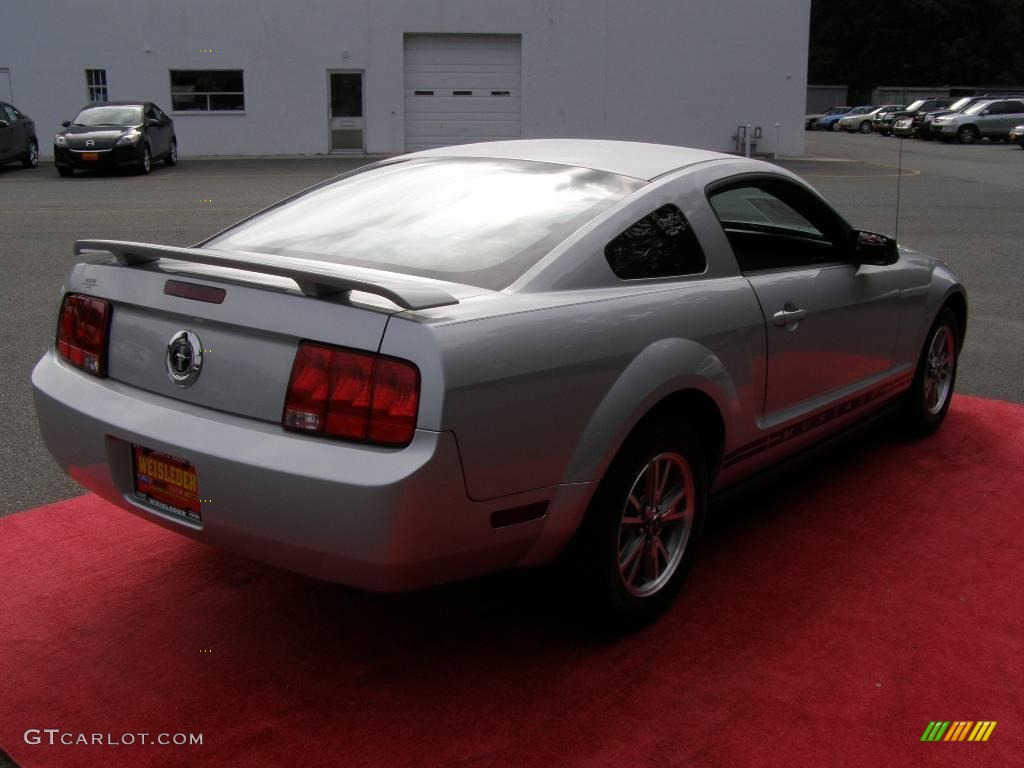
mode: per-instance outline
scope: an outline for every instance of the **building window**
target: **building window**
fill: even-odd
[[[693,231],[681,210],[674,205],[667,204],[635,223],[610,242],[605,249],[605,256],[615,275],[621,279],[633,279],[671,277],[699,274],[706,270],[705,256]]]
[[[170,70],[171,109],[176,112],[213,111],[244,111],[243,70]]]
[[[103,102],[108,100],[107,82],[105,69],[86,69],[87,93],[89,102]]]

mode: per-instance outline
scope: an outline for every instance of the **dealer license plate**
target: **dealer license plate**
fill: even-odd
[[[136,497],[159,510],[195,522],[202,521],[196,469],[188,461],[133,444],[133,469],[134,493]]]
[[[85,152],[80,154],[80,159],[83,161],[99,161],[99,154],[95,152]]]

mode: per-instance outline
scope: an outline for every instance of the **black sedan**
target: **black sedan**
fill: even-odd
[[[150,102],[102,102],[90,104],[83,108],[74,119],[63,123],[64,129],[55,137],[54,156],[56,167],[61,176],[71,176],[76,169],[132,167],[142,174],[148,174],[154,161],[162,160],[167,166],[175,165],[178,158],[177,141],[172,120],[156,105]]]
[[[38,164],[38,144],[33,120],[10,104],[5,102],[0,102],[0,164],[20,161],[26,168],[35,168]]]

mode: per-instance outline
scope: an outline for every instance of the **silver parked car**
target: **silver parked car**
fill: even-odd
[[[844,130],[850,133],[854,133],[859,132],[865,134],[871,133],[872,129],[872,119],[877,115],[883,112],[899,109],[901,105],[885,105],[876,107],[860,107],[854,110],[840,118],[837,124],[839,130]]]
[[[73,478],[103,498],[171,530],[307,574],[372,590],[402,590],[565,557],[582,594],[607,617],[628,627],[653,618],[671,602],[694,555],[710,492],[725,489],[891,406],[920,434],[936,429],[949,408],[968,313],[964,289],[948,266],[878,235],[856,230],[794,174],[765,162],[692,149],[608,141],[540,140],[499,142],[430,150],[376,163],[307,190],[190,248],[115,241],[79,241],[75,252],[86,258],[66,278],[54,345],[37,364],[32,377],[39,423],[50,453]]]
[[[1009,134],[1009,141],[1016,142],[1024,150],[1024,124],[1013,127]]]
[[[1024,99],[998,99],[989,101],[981,101],[967,107],[964,111],[937,117],[932,121],[933,134],[945,141],[957,140],[964,144],[971,144],[981,138],[1005,140],[1010,130],[1024,119]]]

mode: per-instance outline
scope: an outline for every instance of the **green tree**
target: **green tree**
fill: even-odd
[[[809,72],[809,82],[848,84],[852,101],[864,101],[874,87],[881,85],[1024,86],[1024,0],[974,0],[970,4],[948,0],[860,0],[856,4],[834,0],[812,0]]]

